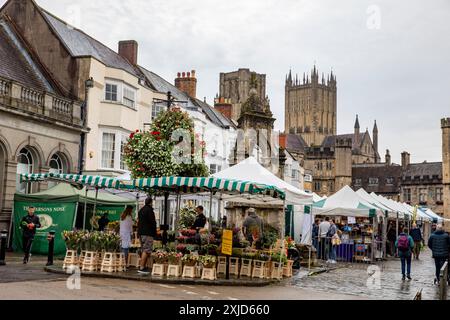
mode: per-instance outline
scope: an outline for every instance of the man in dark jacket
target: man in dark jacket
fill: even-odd
[[[418,260],[419,258],[421,248],[423,241],[423,240],[422,234],[420,228],[418,228],[416,223],[413,223],[412,228],[410,232],[410,236],[413,238],[414,242],[414,247],[413,251],[414,255],[414,258]]]
[[[157,229],[155,216],[154,211],[152,205],[152,200],[149,196],[145,201],[145,205],[138,213],[138,236],[140,240],[141,246],[141,252],[140,267],[137,273],[145,274],[149,274],[149,270],[147,266],[147,258],[151,255],[153,248],[153,241],[157,234]]]
[[[21,223],[21,227],[23,231],[23,246],[24,256],[23,263],[26,264],[29,262],[31,247],[36,233],[36,229],[40,228],[41,226],[39,218],[35,213],[35,209],[32,205],[28,209],[28,214],[22,218]]]
[[[260,249],[263,237],[262,233],[263,223],[260,217],[256,214],[256,210],[253,208],[248,208],[248,215],[243,224],[243,231],[244,235],[249,242],[251,246],[255,243],[256,249]]]
[[[435,274],[436,276],[435,283],[439,283],[440,274],[440,270],[449,256],[450,242],[450,238],[448,234],[444,232],[442,225],[437,225],[436,230],[430,237],[428,243],[429,248],[432,250],[433,257],[435,261],[436,272]]]
[[[196,231],[195,239],[198,245],[201,245],[201,239],[200,230],[204,228],[206,224],[207,220],[206,217],[203,212],[204,210],[203,206],[198,206],[195,210],[197,214],[196,218],[192,227],[192,229],[195,229]]]
[[[393,257],[396,256],[396,252],[395,243],[397,238],[397,234],[395,225],[391,223],[389,226],[389,228],[387,234],[387,238],[389,242],[390,255]]]

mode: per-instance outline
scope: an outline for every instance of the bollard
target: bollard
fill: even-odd
[[[48,252],[48,261],[46,265],[47,266],[49,266],[53,265],[54,249],[54,243],[55,235],[55,231],[50,231],[47,236],[47,239],[49,243]]]
[[[5,259],[6,255],[6,250],[8,234],[7,230],[2,230],[0,234],[0,242],[1,240],[0,247],[0,265],[6,265]]]

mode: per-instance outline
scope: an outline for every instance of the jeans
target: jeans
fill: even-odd
[[[329,252],[329,239],[324,237],[321,237],[319,243],[319,258],[323,260],[328,260]]]
[[[446,262],[447,258],[443,257],[439,258],[434,258],[435,262],[436,272],[435,270],[436,279],[439,280],[440,278],[440,271],[445,262]]]
[[[24,259],[27,260],[28,260],[31,250],[32,247],[33,237],[31,237],[23,236],[22,241],[23,239],[23,243]]]
[[[334,261],[336,261],[337,257],[337,247],[336,245],[332,245],[331,248],[330,255],[330,259]]]
[[[124,253],[125,257],[125,263],[128,264],[128,258],[129,252],[129,248],[122,248],[122,252]]]
[[[402,275],[403,275],[407,274],[408,276],[411,275],[411,255],[407,256],[408,257],[403,256],[401,257],[401,261]],[[407,273],[405,273],[405,266],[407,269]]]

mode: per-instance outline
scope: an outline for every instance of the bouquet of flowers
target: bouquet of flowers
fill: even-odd
[[[79,232],[77,231],[63,231],[62,234],[62,236],[66,244],[67,250],[78,250],[79,244],[81,240],[81,236]]]
[[[199,260],[199,256],[197,255],[191,254],[187,254],[182,257],[182,261],[184,265],[189,266],[195,266],[196,264]]]
[[[154,262],[157,264],[164,264],[168,262],[169,254],[164,250],[157,249],[152,255],[153,255]]]
[[[187,250],[187,246],[184,244],[178,244],[176,248],[176,251],[184,254],[184,252],[185,254]]]
[[[113,231],[111,232],[119,233],[120,231],[120,222],[118,221],[111,221],[113,222],[109,222],[107,226],[108,230]]]
[[[295,249],[296,247],[295,241],[290,237],[286,237],[285,240],[285,247],[288,249]]]
[[[101,244],[102,244],[101,248],[107,252],[118,252],[120,249],[120,236],[114,233],[110,232],[102,232],[104,233],[99,233]]]
[[[168,255],[169,266],[170,265],[179,265],[180,261],[181,263],[181,258],[183,257],[183,253],[179,252],[170,252]]]
[[[200,256],[200,260],[204,268],[214,268],[216,264],[216,256],[208,255],[203,255],[205,256]]]

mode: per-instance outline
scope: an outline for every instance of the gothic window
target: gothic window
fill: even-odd
[[[393,185],[395,180],[393,177],[390,177],[386,178],[386,185]]]
[[[379,179],[378,178],[374,178],[373,177],[369,178],[369,185],[374,186],[378,186]]]
[[[403,198],[405,202],[410,203],[411,201],[411,189],[409,188],[405,188],[403,191]]]
[[[362,184],[362,179],[358,178],[354,179],[354,185],[357,186],[361,186]]]
[[[68,166],[66,160],[65,162],[63,156],[58,153],[55,153],[52,157],[49,164],[50,166],[49,172],[58,174],[67,173],[68,171]],[[49,181],[48,183],[48,187],[50,188],[56,185],[57,183],[53,181]]]
[[[443,202],[443,188],[436,188],[436,202]]]
[[[420,188],[419,191],[419,202],[422,204],[427,202],[427,195],[428,191],[427,188]]]

